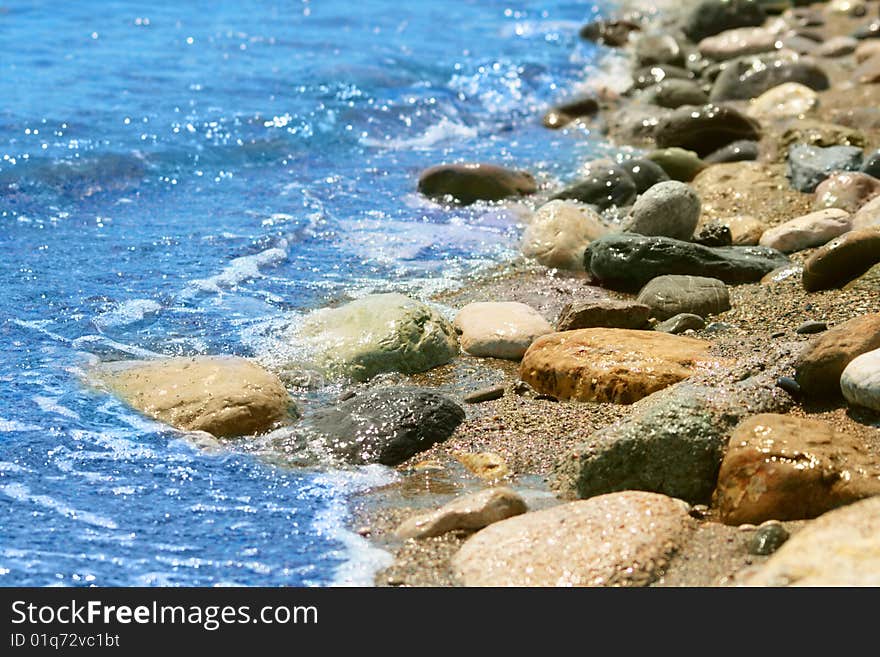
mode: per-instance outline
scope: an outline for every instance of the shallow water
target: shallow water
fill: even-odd
[[[165,354],[228,353],[253,356],[261,328],[326,303],[375,291],[397,290],[423,298],[515,253],[517,214],[503,207],[443,208],[415,195],[418,170],[440,161],[487,160],[530,169],[543,181],[569,177],[579,163],[603,146],[585,130],[566,134],[544,131],[537,119],[546,104],[597,70],[599,52],[577,39],[577,27],[599,10],[590,2],[425,1],[420,3],[319,1],[146,3],[86,0],[76,3],[8,2],[0,6],[0,209],[3,288],[0,294],[0,585],[289,585],[366,584],[387,555],[369,550],[363,540],[342,530],[347,494],[394,479],[393,471],[376,466],[345,472],[285,471],[234,449],[212,454],[198,451],[180,434],[144,418],[83,381],[82,373],[93,361]]]

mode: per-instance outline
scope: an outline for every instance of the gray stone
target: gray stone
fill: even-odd
[[[673,36],[664,32],[648,33],[643,32],[634,39],[633,50],[636,61],[642,66],[650,66],[658,64],[665,64],[680,65],[684,63],[684,54],[679,44]]]
[[[655,318],[665,320],[682,313],[690,313],[703,317],[723,312],[730,309],[729,293],[727,287],[722,281],[712,278],[693,276],[665,275],[656,277],[646,284],[637,297],[637,301],[650,307]]]
[[[394,466],[450,437],[455,429],[465,418],[464,410],[451,399],[429,390],[398,388],[376,388],[361,393],[335,406],[317,411],[303,421],[292,438],[295,444],[287,449],[295,460],[306,462],[322,461],[329,457],[353,464],[379,463]]]
[[[727,162],[748,161],[752,161],[757,159],[759,154],[759,149],[758,142],[753,140],[740,140],[731,143],[711,153],[704,158],[704,162],[714,164]]]
[[[711,247],[724,247],[733,245],[733,237],[731,229],[728,225],[715,222],[711,222],[703,225],[693,237],[692,241],[698,244]]]
[[[434,511],[411,518],[400,525],[395,532],[397,536],[404,539],[440,536],[451,531],[473,531],[481,529],[491,524],[527,512],[527,507],[520,495],[509,489],[500,487],[488,489],[460,497]]]
[[[790,180],[792,187],[802,192],[813,192],[819,184],[835,172],[842,171],[856,171],[862,163],[862,149],[851,146],[833,146],[824,148],[799,144],[795,144],[788,149],[788,165],[786,174]]]
[[[788,263],[788,258],[774,249],[763,247],[708,247],[664,237],[650,237],[633,234],[618,234],[605,236],[591,243],[585,251],[584,260],[585,268],[608,288],[626,290],[638,290],[654,277],[669,274],[708,276],[729,283],[755,282],[771,271]]]
[[[799,325],[795,332],[798,334],[813,334],[822,332],[828,329],[827,323],[813,320],[808,320]]]
[[[702,330],[705,326],[705,322],[703,318],[698,315],[687,313],[681,313],[655,325],[655,330],[673,334],[681,334],[688,330]]]
[[[745,57],[729,61],[715,80],[710,96],[711,101],[716,102],[731,100],[747,100],[758,97],[765,92],[783,83],[794,82],[799,83],[814,90],[824,90],[829,88],[830,84],[828,76],[820,66],[808,58],[788,56],[784,54],[772,53],[771,54]]]
[[[743,140],[758,140],[761,136],[760,125],[756,120],[731,107],[712,104],[700,106],[686,106],[678,108],[668,116],[660,120],[653,135],[659,148],[678,147],[693,151],[700,157],[706,156],[731,143]]]
[[[670,79],[662,81],[645,92],[645,100],[661,107],[675,109],[685,105],[700,106],[708,103],[708,95],[697,82],[691,80],[675,79]]]
[[[645,89],[654,85],[666,79],[692,79],[693,76],[691,72],[681,67],[668,64],[655,65],[639,68],[633,74],[633,89]]]
[[[545,127],[552,129],[559,129],[579,118],[592,116],[598,113],[600,108],[598,100],[592,96],[587,96],[570,100],[555,106],[544,115],[542,122]]]
[[[818,56],[834,58],[848,55],[854,52],[858,45],[858,40],[849,36],[841,35],[829,39],[815,49],[814,54]]]
[[[690,10],[683,24],[683,31],[691,41],[696,42],[729,29],[758,26],[762,25],[766,18],[766,14],[758,2],[751,0],[702,0],[697,6]]]
[[[556,326],[556,331],[565,331],[586,328],[609,328],[640,329],[646,326],[651,310],[648,306],[635,302],[610,299],[599,299],[597,300],[577,301],[566,304],[560,313]]]
[[[771,376],[751,377],[737,383],[722,385],[684,381],[653,394],[635,403],[626,419],[594,433],[559,460],[554,467],[550,486],[562,496],[585,498],[620,490],[644,490],[662,493],[694,503],[708,503],[711,498],[729,436],[740,420],[755,413],[784,408],[790,405],[790,399],[775,387]]]
[[[647,159],[635,158],[622,161],[619,166],[629,173],[636,185],[637,193],[641,194],[655,185],[670,179],[664,169],[659,164]]]
[[[751,554],[760,555],[768,555],[773,553],[782,546],[789,537],[789,533],[779,521],[768,521],[760,526],[750,540],[748,545],[748,549]]]
[[[634,205],[630,219],[624,226],[625,231],[646,235],[658,235],[683,240],[690,240],[700,218],[701,206],[700,199],[691,186],[678,181],[667,181],[656,184],[639,197]]]
[[[506,388],[502,385],[498,385],[479,389],[466,395],[463,399],[464,403],[475,404],[490,401],[502,398]]]
[[[606,161],[597,161],[587,166],[582,173],[582,180],[551,197],[555,200],[573,200],[583,203],[593,205],[602,210],[612,206],[621,206],[630,204],[635,198],[637,189],[634,181],[627,171],[616,164]]]
[[[876,178],[880,178],[880,151],[874,151],[864,159],[860,171]]]

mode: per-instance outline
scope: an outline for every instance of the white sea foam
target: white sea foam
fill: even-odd
[[[333,495],[329,505],[317,515],[313,527],[318,534],[337,541],[343,545],[345,551],[337,555],[346,560],[335,571],[331,586],[372,586],[375,574],[378,570],[390,566],[393,561],[392,554],[373,546],[364,538],[345,527],[349,515],[348,497],[360,491],[390,483],[398,476],[395,471],[380,465],[369,465],[353,470],[328,472],[317,476],[315,484],[329,488]]]
[[[233,259],[219,274],[205,279],[198,279],[191,281],[181,294],[181,298],[188,298],[201,293],[218,293],[232,288],[245,281],[262,277],[261,268],[276,265],[288,258],[287,243],[282,240],[282,244],[258,253]]]
[[[129,325],[143,320],[147,317],[155,314],[163,308],[160,303],[150,299],[134,299],[119,303],[115,308],[96,317],[93,321],[98,329],[103,330]]]
[[[11,420],[0,418],[0,433],[5,432],[13,432],[34,431],[41,430],[42,426],[22,422],[15,420]]]
[[[57,398],[53,398],[36,395],[32,398],[42,411],[46,413],[54,413],[73,419],[80,419],[80,415],[76,412],[58,403]]]
[[[85,511],[75,509],[48,495],[32,494],[29,488],[23,484],[17,483],[10,483],[0,487],[0,493],[17,501],[32,503],[44,508],[52,510],[71,519],[78,520],[91,525],[109,529],[117,529],[118,525],[113,520],[100,515]]]
[[[360,143],[365,146],[401,150],[425,150],[430,149],[441,143],[475,138],[479,131],[474,127],[465,125],[452,120],[446,117],[442,117],[439,122],[428,127],[423,134],[415,137],[405,138],[391,138],[386,135],[386,139],[361,138]]]

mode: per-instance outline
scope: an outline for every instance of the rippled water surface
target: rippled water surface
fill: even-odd
[[[346,495],[393,478],[393,472],[377,466],[346,472],[303,472],[275,467],[235,450],[201,453],[179,434],[140,415],[85,383],[82,374],[95,361],[165,354],[228,353],[253,355],[253,328],[336,300],[375,291],[397,290],[423,297],[513,253],[519,231],[514,214],[503,208],[448,209],[426,202],[413,193],[418,170],[441,161],[488,160],[531,169],[543,180],[566,176],[597,144],[591,135],[549,133],[536,120],[544,106],[596,66],[597,51],[576,38],[577,27],[598,9],[591,3],[551,0],[541,2],[344,0],[158,3],[85,0],[71,2],[0,2],[0,262],[3,284],[0,294],[0,585],[316,585],[366,582],[384,557],[342,529]]]

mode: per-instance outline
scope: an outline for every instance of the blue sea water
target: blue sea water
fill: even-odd
[[[423,200],[414,191],[419,170],[443,161],[484,160],[530,169],[544,182],[567,177],[601,142],[587,131],[551,133],[537,121],[546,105],[597,70],[600,52],[577,38],[577,27],[602,9],[593,2],[484,0],[350,1],[344,0],[139,2],[124,0],[82,0],[70,3],[32,0],[0,2],[0,382],[0,585],[289,585],[366,584],[386,556],[343,529],[347,495],[395,476],[380,466],[338,473],[281,469],[234,449],[216,453],[200,451],[174,431],[149,420],[87,383],[83,373],[94,361],[165,354],[230,353],[251,356],[250,329],[277,318],[365,292],[399,290],[423,298],[513,254],[521,228],[512,212],[498,207],[446,208]]]

